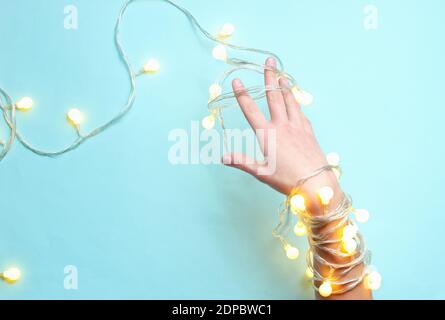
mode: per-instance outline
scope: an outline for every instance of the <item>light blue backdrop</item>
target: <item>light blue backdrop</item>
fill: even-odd
[[[191,120],[200,120],[206,113],[207,88],[225,68],[211,57],[212,44],[199,37],[180,13],[159,1],[135,4],[129,11],[121,35],[135,67],[154,55],[162,62],[162,73],[138,79],[139,90],[134,110],[119,124],[74,152],[57,159],[39,158],[16,144],[0,167],[1,220],[0,227],[0,269],[15,264],[23,270],[23,280],[15,285],[0,284],[0,299],[25,298],[169,298],[312,299],[312,291],[302,280],[304,269],[303,259],[293,262],[286,260],[280,247],[270,234],[276,223],[276,210],[283,197],[250,177],[222,166],[173,166],[167,161],[168,133],[175,128],[190,129]],[[372,219],[362,228],[373,253],[374,262],[383,276],[383,285],[376,298],[445,298],[445,281],[433,276],[445,268],[441,237],[445,222],[443,157],[444,139],[443,119],[445,71],[443,37],[445,4],[442,0],[414,1],[371,1],[379,10],[379,30],[367,31],[363,26],[365,1],[280,0],[276,1],[236,0],[215,1],[181,0],[180,4],[192,11],[207,29],[215,33],[224,22],[232,22],[238,27],[233,42],[271,50],[281,55],[289,72],[316,96],[316,104],[307,110],[325,150],[341,153],[345,173],[343,184],[345,190],[352,194],[356,205],[370,209]],[[19,128],[34,144],[47,148],[61,147],[74,138],[74,132],[63,118],[68,107],[77,106],[86,112],[85,129],[91,129],[111,117],[125,101],[128,91],[127,78],[113,45],[113,27],[123,0],[0,0],[0,84],[15,98],[30,94],[36,102],[35,110],[17,115]],[[79,30],[64,30],[64,5],[75,4],[79,12]],[[76,265],[79,272],[79,290],[67,291],[63,286],[65,265]],[[5,138],[5,128],[2,124],[0,135]]]

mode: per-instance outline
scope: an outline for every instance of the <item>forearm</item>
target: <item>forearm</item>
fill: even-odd
[[[332,171],[327,171],[310,180],[302,187],[301,191],[306,199],[307,203],[308,211],[315,215],[320,215],[327,211],[333,210],[338,207],[344,195],[336,177]],[[344,300],[361,300],[372,299],[372,295],[371,290],[367,289],[363,281],[351,290],[341,294],[332,295],[326,298],[321,296],[317,291],[315,292],[317,299]],[[342,264],[349,262],[351,258],[347,257],[340,257],[327,253],[326,251],[315,248],[317,254],[326,260],[333,263]],[[321,205],[317,190],[326,186],[332,188],[334,195],[328,206]],[[362,275],[365,267],[363,263],[361,263],[337,280],[344,281],[355,279]],[[328,240],[333,240],[335,243],[326,245],[334,250],[338,246],[335,242],[340,240],[343,236],[341,231],[345,227],[346,223],[340,225],[337,232],[329,235]],[[330,268],[320,263],[314,261],[314,270],[326,278],[330,278]],[[315,229],[311,231],[316,235],[320,234],[324,231]],[[316,287],[320,286],[321,282],[315,282]],[[328,225],[323,228],[328,228],[332,226]],[[333,288],[334,290],[340,288]]]

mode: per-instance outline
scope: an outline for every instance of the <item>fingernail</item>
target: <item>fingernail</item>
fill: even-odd
[[[224,155],[222,160],[223,164],[230,164],[232,159],[230,155]]]
[[[242,88],[243,86],[243,84],[241,80],[237,78],[238,79],[233,80],[235,81],[233,82],[235,87],[238,88]]]
[[[266,62],[266,66],[273,68],[275,68],[275,59],[273,57],[269,57]]]

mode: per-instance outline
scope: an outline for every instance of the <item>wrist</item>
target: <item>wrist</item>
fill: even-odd
[[[327,170],[316,176],[310,179],[299,188],[298,193],[302,195],[305,199],[307,211],[314,215],[322,215],[327,210],[333,210],[339,205],[343,195],[340,185],[337,178],[335,174],[332,170]],[[328,204],[323,205],[319,193],[320,189],[325,187],[331,188],[333,192],[333,196]]]

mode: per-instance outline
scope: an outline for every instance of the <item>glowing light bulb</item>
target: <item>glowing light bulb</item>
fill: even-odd
[[[350,225],[346,225],[343,230],[343,239],[344,241],[348,239],[352,239],[356,237],[357,233],[358,230],[357,230],[356,226]]]
[[[77,127],[83,122],[83,115],[79,109],[73,108],[69,110],[67,114],[67,120],[73,125]]]
[[[370,216],[368,211],[364,209],[356,209],[355,211],[354,209],[355,216],[357,221],[361,223],[364,223],[368,221]]]
[[[213,114],[206,117],[202,120],[202,125],[204,129],[210,130],[214,128],[216,120],[215,116]]]
[[[292,196],[290,200],[291,206],[297,210],[301,211],[305,211],[306,209],[304,196],[297,194],[293,196]]]
[[[323,205],[328,205],[332,199],[334,195],[334,192],[332,188],[328,186],[324,186],[326,187],[322,187],[318,192],[318,195]]]
[[[13,267],[6,270],[2,273],[2,276],[4,280],[10,283],[13,283],[17,281],[21,278],[21,272],[18,268],[14,267]]]
[[[212,54],[215,59],[223,61],[227,61],[228,55],[227,50],[225,46],[221,44],[218,44],[218,45],[214,47]]]
[[[351,255],[355,253],[358,245],[355,239],[352,238],[348,238],[343,240],[342,245],[343,249],[347,254],[351,254]]]
[[[330,282],[328,281],[324,281],[320,286],[318,290],[320,295],[323,297],[329,297],[332,293],[332,287]]]
[[[296,248],[290,245],[286,245],[286,247],[285,248],[287,257],[291,260],[294,260],[298,258],[299,254],[299,250]]]
[[[220,96],[222,93],[222,87],[217,83],[215,83],[210,86],[209,91],[210,99],[213,100]]]
[[[234,25],[230,23],[227,23],[223,25],[219,33],[219,36],[222,38],[226,38],[232,36],[235,31],[235,27]]]
[[[294,228],[294,233],[298,236],[302,236],[306,235],[307,232],[306,227],[303,222],[299,221],[298,221]]]
[[[15,104],[16,108],[21,111],[27,111],[32,109],[34,104],[33,100],[29,97],[23,97]]]
[[[306,268],[305,274],[308,279],[313,279],[314,275],[313,270],[312,272],[311,268],[307,267],[309,268]]]
[[[312,103],[313,105],[314,98],[311,94],[302,90],[296,86],[295,86],[291,89],[294,96],[298,103],[303,106],[310,106]]]
[[[367,275],[365,279],[365,286],[367,289],[374,290],[378,290],[381,286],[382,278],[380,274],[376,271],[373,271]]]
[[[160,69],[160,62],[156,59],[152,58],[150,59],[149,59],[143,67],[143,71],[146,73],[157,73]]]
[[[340,156],[336,153],[332,152],[334,153],[329,153],[326,157],[328,164],[332,166],[338,166],[340,163]]]

